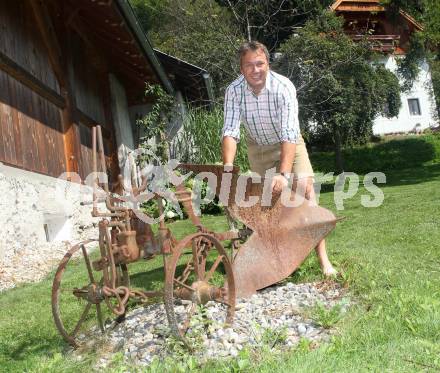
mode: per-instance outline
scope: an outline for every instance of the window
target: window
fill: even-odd
[[[413,99],[408,99],[408,103],[410,115],[414,116],[417,115],[421,115],[421,112],[419,100],[420,99],[417,98]]]

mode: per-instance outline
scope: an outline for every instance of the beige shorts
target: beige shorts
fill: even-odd
[[[279,172],[281,149],[280,144],[270,145],[258,145],[254,140],[247,136],[248,153],[251,170],[252,171],[257,173],[264,177],[266,170],[276,167],[276,171]],[[314,173],[303,138],[301,135],[296,147],[296,151],[292,170],[295,178],[313,177]]]

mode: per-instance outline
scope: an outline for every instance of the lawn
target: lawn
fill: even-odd
[[[383,205],[374,209],[361,206],[361,194],[370,195],[362,186],[354,197],[344,202],[344,210],[336,211],[331,185],[326,185],[321,196],[321,204],[334,211],[337,215],[346,217],[329,236],[328,245],[331,258],[339,269],[343,271],[343,279],[348,285],[354,304],[346,315],[336,326],[338,334],[332,342],[315,348],[305,343],[290,353],[276,354],[265,351],[241,355],[240,362],[212,363],[199,369],[206,371],[242,370],[267,372],[376,371],[440,371],[440,231],[439,227],[440,211],[440,138],[431,135],[422,137],[411,137],[356,149],[346,153],[348,171],[383,171],[387,177],[387,184],[380,185],[385,197]],[[50,313],[50,297],[51,275],[46,280],[8,291],[0,295],[0,371],[87,371],[93,362],[94,354],[82,362],[77,362],[63,356],[66,346],[55,330]],[[313,254],[291,277],[291,281],[300,282],[321,279],[316,259]],[[161,279],[160,261],[136,264],[136,271],[152,270],[150,277],[139,272],[134,278],[140,284]],[[313,157],[318,170],[325,172],[331,170],[331,154],[319,154]],[[211,227],[222,231],[226,225],[223,217],[206,217],[205,222]],[[173,224],[173,231],[180,237],[191,228],[187,221]]]

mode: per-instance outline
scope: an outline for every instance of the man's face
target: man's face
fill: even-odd
[[[269,65],[265,53],[259,49],[255,51],[248,51],[241,59],[241,72],[245,78],[247,82],[251,88],[255,93],[259,93],[263,89],[265,85],[266,79],[269,69]]]

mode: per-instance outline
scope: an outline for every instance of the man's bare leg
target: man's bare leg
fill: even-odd
[[[337,272],[334,268],[329,260],[326,249],[326,247],[325,238],[318,243],[318,244],[315,249],[320,265],[322,272],[326,277],[333,276],[337,274]]]
[[[326,277],[333,276],[337,274],[337,272],[332,265],[327,255],[325,239],[322,239],[318,244],[315,249],[316,254],[317,254],[320,265],[322,272]],[[305,196],[309,200],[314,204],[317,205],[316,197],[315,192],[313,186],[313,178],[304,178],[298,180],[298,186],[299,190],[306,190]]]

